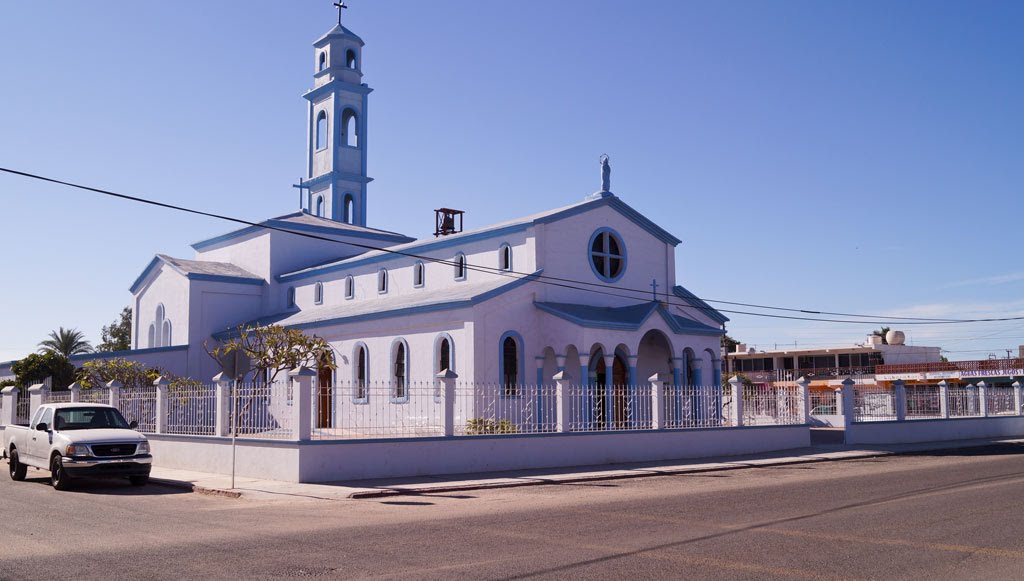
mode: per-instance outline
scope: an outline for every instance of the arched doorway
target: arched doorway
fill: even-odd
[[[597,375],[592,388],[594,407],[594,429],[620,429],[628,426],[627,384],[628,370],[627,364],[620,354],[615,354],[610,371],[605,361],[603,350],[598,350],[591,358],[591,370]],[[609,372],[611,382],[609,386]]]
[[[334,373],[333,364],[333,356],[328,353],[318,366],[317,374],[318,382],[318,388],[316,426],[318,428],[328,428],[332,427],[333,398],[333,377]]]

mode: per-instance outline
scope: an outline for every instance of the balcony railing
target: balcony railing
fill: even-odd
[[[893,374],[939,372],[957,372],[969,376],[972,372],[985,371],[999,371],[1003,370],[1010,371],[1024,368],[1024,358],[1017,358],[1013,359],[995,359],[924,363],[878,365],[874,371],[879,374]],[[991,372],[984,375],[992,375]]]
[[[729,375],[740,374],[755,383],[766,383],[790,381],[794,381],[800,377],[804,377],[810,380],[819,380],[844,379],[850,377],[854,378],[874,374],[877,366],[859,366],[855,367],[843,367],[809,368],[790,370],[753,371],[744,371],[730,372]]]

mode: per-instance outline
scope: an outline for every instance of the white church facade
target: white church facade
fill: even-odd
[[[205,350],[243,325],[278,324],[322,337],[332,345],[337,369],[320,373],[320,383],[348,387],[332,395],[358,404],[368,396],[358,387],[374,381],[398,385],[431,380],[444,369],[455,372],[461,381],[508,386],[548,384],[560,370],[582,383],[597,385],[635,385],[660,372],[678,385],[721,385],[720,339],[727,318],[677,283],[674,252],[681,241],[611,193],[608,158],[602,158],[602,188],[585,199],[551,210],[478,229],[418,239],[370,227],[367,187],[367,105],[371,90],[362,80],[363,40],[340,24],[314,43],[315,82],[307,94],[309,131],[307,177],[302,183],[300,210],[193,244],[194,256],[186,259],[157,255],[132,285],[133,329],[131,359],[159,365],[177,374],[205,380],[221,371]]]

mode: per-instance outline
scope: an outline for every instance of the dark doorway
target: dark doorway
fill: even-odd
[[[332,390],[333,370],[329,368],[321,366],[318,370],[318,395],[317,428],[327,428],[331,427],[332,398]]]
[[[627,412],[628,408],[628,391],[627,384],[628,370],[625,362],[620,355],[615,355],[612,367],[612,400],[613,420],[614,428],[625,428],[628,424]],[[598,354],[595,358],[597,362],[595,369],[597,376],[593,387],[595,422],[597,429],[605,429],[608,425],[607,408],[608,410],[607,369],[602,356]]]

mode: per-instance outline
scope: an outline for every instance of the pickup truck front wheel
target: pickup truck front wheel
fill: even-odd
[[[10,477],[15,481],[22,481],[26,478],[27,472],[27,466],[20,462],[18,453],[16,449],[12,449],[10,454],[9,463],[9,469]]]
[[[71,480],[64,468],[63,468],[61,456],[54,455],[51,461],[50,467],[51,469],[51,483],[54,489],[61,491],[68,490],[71,484]]]

